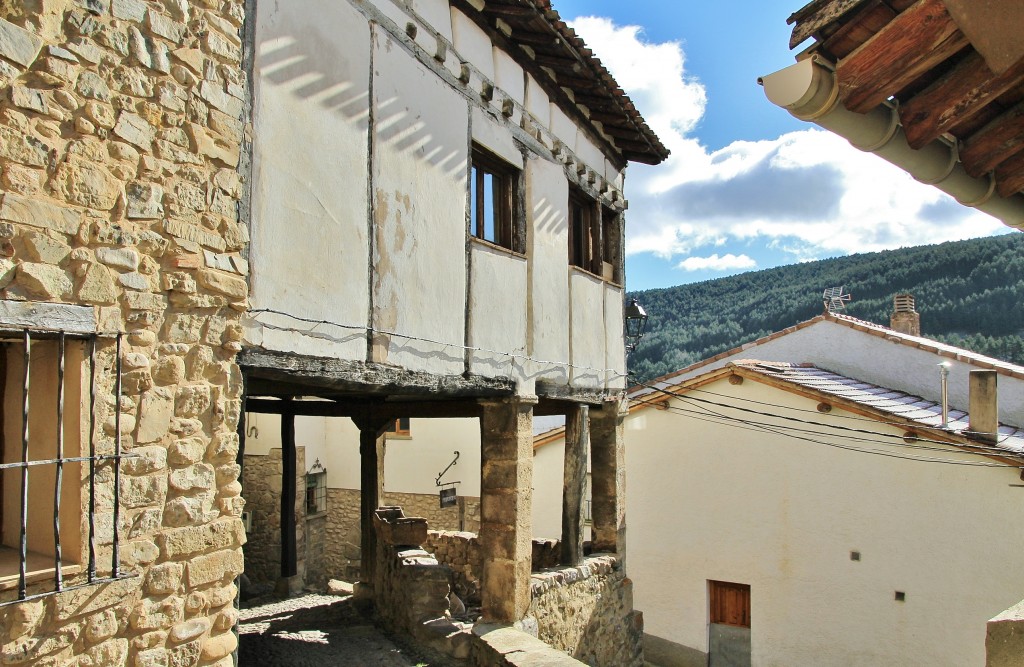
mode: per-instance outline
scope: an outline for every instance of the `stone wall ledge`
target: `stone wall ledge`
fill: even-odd
[[[596,576],[607,575],[621,568],[618,559],[612,554],[595,554],[585,558],[581,565],[573,567],[557,567],[544,569],[531,575],[531,596],[536,597],[553,588],[570,585]]]
[[[1021,664],[1022,656],[1024,656],[1024,600],[993,618],[987,623],[986,652],[987,652],[986,667],[1009,667]]]
[[[472,650],[475,664],[484,667],[578,667],[586,664],[550,646],[534,636],[511,626],[478,623],[473,629],[474,640]]]

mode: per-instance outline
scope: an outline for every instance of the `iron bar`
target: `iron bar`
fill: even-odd
[[[89,366],[90,379],[89,388],[89,497],[88,520],[88,563],[87,574],[88,582],[93,583],[96,577],[95,528],[95,422],[96,376],[96,338],[92,337],[90,341],[89,354],[90,361]]]
[[[62,459],[47,459],[33,460],[25,462],[17,462],[4,464],[0,464],[0,470],[47,465],[53,465],[61,461],[66,463],[87,462],[91,458],[87,456],[81,456],[79,457],[66,457]],[[112,455],[98,455],[92,458],[96,461],[100,462],[107,461],[113,461],[117,459],[135,458],[141,455],[131,452],[123,452],[118,456]]]
[[[128,573],[114,577],[109,577],[99,578],[92,581],[65,587],[62,592],[67,592],[76,590],[91,586],[125,580],[134,578],[139,576],[133,573]],[[0,601],[0,608],[15,604],[44,598],[55,594],[55,590],[26,596],[17,599],[5,601]]]
[[[56,591],[61,591],[63,587],[62,565],[61,567],[62,553],[60,535],[60,505],[62,486],[64,446],[65,356],[66,350],[65,337],[62,333],[58,340],[58,357],[57,418],[56,471],[55,469],[53,522],[54,536],[55,582]]]
[[[26,574],[27,550],[27,519],[28,497],[28,465],[22,466],[21,483],[20,532],[19,585],[19,599],[25,599],[27,591]],[[23,393],[22,456],[22,463],[27,465],[29,442],[29,404],[31,345],[29,332],[26,328],[23,333],[23,341],[24,349],[23,354],[24,370]]]
[[[119,551],[118,540],[119,508],[120,502],[119,495],[121,440],[121,410],[122,388],[122,333],[118,332],[116,339],[115,381],[115,433],[114,437],[115,451],[113,490],[114,501],[113,505],[112,548],[112,576],[116,578],[119,574]]]

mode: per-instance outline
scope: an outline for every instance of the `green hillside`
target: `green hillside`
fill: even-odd
[[[849,315],[888,326],[893,294],[908,292],[915,296],[924,336],[1024,365],[1024,242],[1024,234],[1013,233],[994,237],[849,256],[775,268],[698,283],[632,293],[649,313],[648,333],[629,360],[629,368],[641,381],[656,377],[820,314],[823,309],[821,296],[824,289],[844,285],[853,298],[845,312]]]

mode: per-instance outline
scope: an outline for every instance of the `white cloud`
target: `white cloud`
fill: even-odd
[[[757,264],[754,260],[745,254],[737,255],[730,253],[720,256],[716,253],[706,257],[690,256],[678,264],[677,268],[687,271],[700,271],[704,270],[723,271],[754,268]]]
[[[607,18],[583,17],[570,24],[600,57],[673,155],[664,163],[654,167],[636,164],[629,166],[628,254],[648,252],[669,259],[704,248],[751,241],[784,252],[794,261],[817,257],[963,239],[1006,231],[996,219],[959,205],[933,187],[916,182],[908,174],[875,156],[855,149],[841,137],[812,127],[765,141],[739,141],[711,152],[692,134],[704,113],[707,99],[704,86],[686,73],[684,52],[678,42],[653,43],[645,41],[639,26],[616,26]],[[765,108],[751,113],[783,113],[765,101]]]

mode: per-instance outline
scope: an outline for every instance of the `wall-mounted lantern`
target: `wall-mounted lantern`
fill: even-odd
[[[644,334],[648,318],[646,311],[639,304],[636,298],[633,298],[630,303],[626,307],[624,312],[625,322],[625,345],[627,352],[631,352],[635,350]]]

